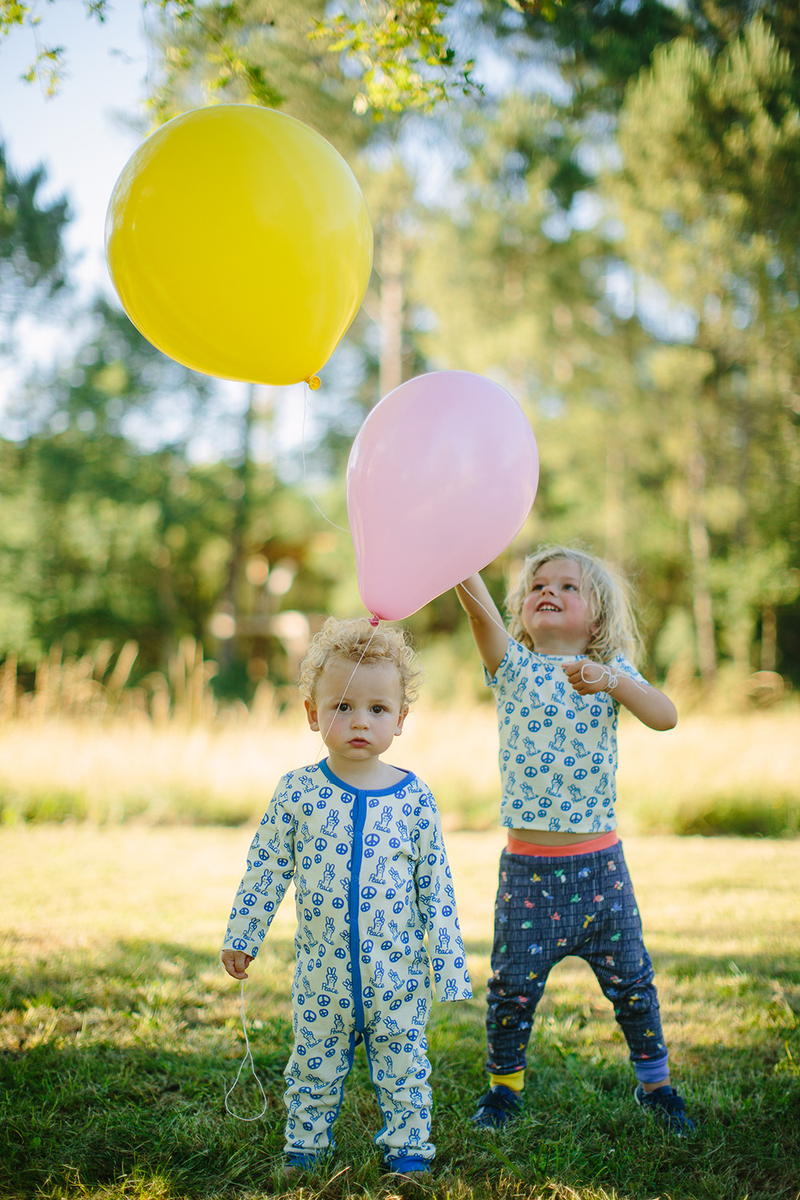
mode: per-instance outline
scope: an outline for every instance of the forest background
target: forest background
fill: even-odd
[[[41,202],[43,172],[20,173],[0,158],[0,349],[10,359],[23,315],[71,323],[82,335],[75,353],[28,378],[15,394],[0,438],[1,702],[17,741],[43,719],[139,719],[149,738],[166,724],[281,727],[300,656],[324,616],[361,613],[345,505],[344,473],[349,446],[369,408],[406,378],[446,367],[480,372],[505,385],[527,412],[539,443],[542,477],[533,513],[509,551],[486,569],[487,582],[500,603],[526,549],[541,541],[579,541],[620,565],[637,583],[644,641],[641,667],[701,721],[715,713],[719,759],[705,790],[717,790],[716,817],[695,811],[685,828],[796,831],[798,795],[788,762],[767,796],[757,768],[720,781],[719,765],[737,758],[743,718],[773,758],[785,756],[800,662],[800,365],[800,215],[800,17],[795,3],[724,0],[411,2],[334,11],[318,2],[144,0],[158,68],[148,78],[152,123],[207,103],[242,101],[280,107],[328,136],[355,171],[369,203],[376,240],[375,271],[362,310],[323,374],[320,392],[251,386],[236,418],[217,384],[166,359],[103,297],[77,312],[63,242],[70,201]],[[452,733],[490,714],[464,617],[450,592],[408,619],[426,670],[425,702],[452,713]],[[69,786],[62,781],[6,778],[6,818],[119,813],[108,800],[94,806],[85,763]],[[494,777],[453,795],[453,821],[489,820]],[[174,782],[159,812],[242,820],[251,808],[177,799]],[[32,76],[56,88],[66,51],[48,45],[45,9]],[[31,19],[28,4],[0,5],[0,32]],[[128,796],[128,815],[152,808],[154,798]],[[87,20],[103,19],[103,2],[86,4]],[[696,721],[689,734],[702,747],[707,736]],[[726,754],[720,712],[729,713]],[[762,707],[774,712],[766,735]]]

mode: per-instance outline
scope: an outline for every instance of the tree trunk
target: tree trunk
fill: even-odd
[[[625,454],[620,439],[611,437],[607,443],[605,471],[605,487],[604,556],[616,564],[622,564],[624,558],[625,520],[623,489],[625,466]]]
[[[700,433],[695,422],[690,425],[690,447],[687,476],[688,490],[688,529],[692,568],[693,608],[697,641],[698,666],[703,683],[709,687],[715,682],[717,668],[714,630],[713,605],[709,582],[710,542],[704,511],[704,504],[706,480],[706,461],[700,445]]]
[[[762,610],[761,619],[761,641],[760,670],[774,672],[777,664],[777,623],[775,607],[767,604]]]
[[[235,618],[237,614],[239,590],[244,569],[245,543],[245,532],[250,511],[251,471],[251,444],[258,385],[248,384],[247,405],[243,418],[241,455],[235,469],[232,499],[234,508],[230,539],[230,553],[228,562],[227,579],[223,596],[225,609]],[[221,668],[229,666],[234,661],[237,637],[224,639],[221,643],[219,656]]]
[[[381,399],[402,383],[402,345],[404,292],[402,272],[403,261],[401,237],[389,219],[383,225],[381,233],[379,275],[381,283],[380,294],[380,341],[379,392]]]

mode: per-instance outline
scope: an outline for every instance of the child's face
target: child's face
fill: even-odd
[[[523,603],[521,616],[522,624],[537,650],[543,653],[564,654],[582,654],[587,650],[591,636],[592,624],[589,606],[581,591],[581,569],[579,564],[569,559],[559,558],[547,562],[538,569],[532,580],[530,590]]]
[[[381,756],[401,732],[408,708],[402,704],[402,691],[398,668],[390,661],[358,664],[347,660],[333,659],[326,666],[318,682],[314,698],[305,702],[310,728],[320,732],[331,755],[350,761],[360,761]]]

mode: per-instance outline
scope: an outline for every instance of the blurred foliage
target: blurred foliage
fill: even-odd
[[[164,84],[152,97],[154,108],[165,120],[178,76],[202,63],[206,87],[205,102],[238,94],[244,101],[276,107],[282,106],[304,72],[297,72],[299,49],[301,59],[309,59],[317,52],[302,53],[302,40],[315,41],[337,58],[344,54],[350,69],[345,74],[358,77],[360,85],[352,101],[355,112],[381,115],[416,109],[428,111],[454,94],[479,91],[471,77],[472,61],[459,55],[441,26],[456,0],[378,0],[377,4],[359,0],[334,11],[318,3],[280,4],[270,0],[227,0],[223,3],[192,0],[140,0],[141,7],[159,13],[168,29],[167,69]],[[51,97],[58,91],[68,59],[68,49],[37,40],[37,53],[25,76],[31,82],[37,79]],[[39,27],[43,20],[33,4],[18,0],[0,0],[0,37],[19,26]],[[553,21],[563,0],[507,0],[510,8]],[[103,21],[109,8],[109,0],[83,0],[87,16]],[[286,21],[287,9],[295,9]]]
[[[401,381],[426,370],[458,367],[504,383],[529,414],[541,448],[541,483],[534,511],[508,552],[485,570],[499,604],[527,548],[540,540],[579,540],[623,566],[637,584],[646,645],[645,669],[679,690],[698,674],[706,684],[759,671],[800,681],[800,321],[797,195],[800,178],[800,17],[795,3],[740,0],[539,4],[400,4],[379,32],[356,4],[339,16],[320,2],[245,0],[229,5],[149,0],[168,19],[159,29],[162,70],[151,99],[160,117],[217,100],[274,104],[320,130],[349,158],[368,198],[376,236],[375,269],[364,304],[312,399],[279,388],[230,401],[219,387],[165,359],[105,302],[82,316],[87,334],[70,358],[29,380],[17,400],[15,440],[0,441],[0,486],[6,518],[0,529],[0,654],[18,656],[23,682],[55,642],[79,658],[107,641],[139,645],[131,683],[167,666],[186,637],[215,662],[217,695],[252,699],[263,681],[279,688],[291,681],[306,639],[328,612],[357,613],[360,607],[344,500],[344,470],[349,446],[366,410]],[[17,181],[4,163],[0,199],[0,296],[10,337],[12,308],[53,305],[66,280],[60,242],[67,204],[40,205],[41,172]],[[452,592],[435,600],[407,621],[425,655],[430,695],[438,700],[486,694],[459,607]],[[418,101],[396,92],[384,121],[373,122],[363,101],[368,73],[394,87],[416,54],[432,57],[413,87],[446,84],[450,99],[420,118]],[[465,45],[477,63],[495,63],[483,93],[462,89]],[[327,20],[340,41],[333,55],[307,33]],[[379,65],[397,31],[394,77]]]
[[[35,311],[37,306],[51,301],[67,288],[66,263],[61,233],[70,218],[67,200],[63,197],[50,203],[42,202],[39,193],[45,180],[44,169],[36,168],[26,176],[21,176],[11,170],[6,160],[5,147],[0,145],[0,350],[8,353],[11,348],[9,339],[15,322],[22,313]]]

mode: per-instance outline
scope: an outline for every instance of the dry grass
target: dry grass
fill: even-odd
[[[108,643],[82,659],[63,658],[57,647],[37,667],[33,691],[21,691],[13,658],[0,667],[0,813],[4,822],[77,819],[99,824],[124,822],[237,824],[260,815],[277,779],[288,769],[318,758],[324,750],[319,736],[310,732],[295,697],[283,711],[270,687],[263,683],[249,712],[243,705],[219,706],[209,686],[215,669],[192,639],[185,639],[165,670],[130,686],[138,648],[131,642],[115,655]],[[793,836],[800,830],[800,740],[796,736],[798,705],[790,700],[768,710],[749,707],[745,694],[727,690],[715,698],[717,708],[685,712],[676,730],[655,734],[624,713],[620,728],[619,817],[623,832],[724,833]],[[422,701],[412,714],[392,756],[396,763],[416,770],[434,790],[448,829],[487,829],[494,825],[499,785],[495,720],[491,703],[433,707]]]
[[[0,798],[5,822],[73,818],[112,824],[135,818],[150,823],[240,823],[260,815],[278,777],[290,768],[318,758],[324,748],[293,707],[281,715],[268,698],[249,715],[244,709],[193,722],[180,709],[163,721],[130,710],[123,716],[67,715],[35,710],[0,723]],[[800,809],[800,741],[797,737],[797,710],[789,707],[744,715],[688,715],[669,733],[654,733],[632,719],[624,719],[620,729],[619,818],[623,832],[727,833],[781,835],[797,834]],[[392,756],[396,763],[415,769],[434,789],[448,829],[485,829],[495,823],[498,788],[496,727],[490,705],[434,709],[421,704],[412,713]]]
[[[766,711],[709,714],[695,713],[683,717],[674,731],[655,734],[628,716],[621,724],[618,780],[621,820],[629,828],[648,832],[765,834],[794,836],[800,829],[800,739],[797,735],[799,711],[795,704]]]

